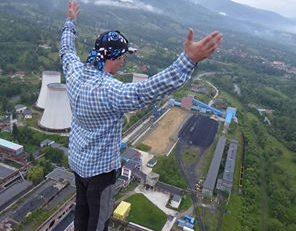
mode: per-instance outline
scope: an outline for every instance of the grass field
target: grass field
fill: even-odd
[[[183,154],[182,159],[186,166],[190,166],[193,163],[195,163],[199,155],[199,151],[196,149],[186,149]]]
[[[135,223],[154,230],[157,231],[161,231],[162,228],[166,222],[167,218],[165,213],[163,212],[148,200],[144,195],[140,194],[135,194],[127,199],[126,201],[130,203],[131,203],[131,210],[128,218],[129,222],[133,222]]]
[[[188,210],[192,205],[192,200],[189,194],[185,194],[182,198],[182,201],[178,210],[178,211],[182,212]]]
[[[153,171],[159,174],[160,174],[160,181],[169,184],[182,188],[186,188],[187,184],[185,180],[182,176],[176,159],[173,151],[168,157],[166,156],[162,156],[157,158],[158,162],[156,166],[154,167]]]

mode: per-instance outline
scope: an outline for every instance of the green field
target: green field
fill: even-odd
[[[185,188],[187,187],[187,184],[185,180],[181,175],[180,170],[177,163],[174,152],[172,152],[168,157],[166,156],[162,156],[158,158],[158,162],[156,166],[154,167],[153,171],[159,174],[160,174],[160,181],[169,184],[176,186],[176,187]]]
[[[166,222],[167,218],[165,213],[163,212],[148,200],[144,195],[140,194],[135,194],[127,199],[126,201],[130,203],[131,203],[131,210],[128,219],[129,222],[132,222],[157,231],[161,231],[162,228]]]

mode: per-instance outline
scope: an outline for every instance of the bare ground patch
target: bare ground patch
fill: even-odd
[[[141,142],[145,144],[150,146],[151,148],[150,152],[156,155],[166,154],[168,152],[175,142],[179,131],[181,127],[188,117],[189,116],[189,112],[180,108],[176,108],[174,107],[157,123],[155,128],[154,128],[149,132],[145,135]]]

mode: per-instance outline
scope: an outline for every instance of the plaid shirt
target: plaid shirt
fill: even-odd
[[[144,81],[136,83],[123,83],[113,78],[111,74],[99,71],[82,63],[76,53],[75,46],[75,38],[76,30],[74,21],[66,20],[62,34],[61,43],[60,55],[62,59],[64,75],[66,79],[68,94],[73,115],[69,143],[69,164],[72,170],[82,177],[89,177],[108,172],[120,168],[120,145],[124,113],[142,108],[152,103],[182,86],[190,77],[196,66],[190,60],[183,52],[171,66],[161,72]]]

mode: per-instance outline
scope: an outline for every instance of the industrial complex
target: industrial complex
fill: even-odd
[[[154,104],[150,114],[145,115],[125,132],[121,144],[121,159],[122,167],[118,178],[113,187],[115,194],[120,196],[115,203],[111,221],[113,228],[125,227],[129,230],[156,230],[150,224],[129,218],[134,216],[135,203],[129,202],[129,198],[134,195],[143,195],[158,210],[162,211],[165,215],[166,219],[161,230],[195,230],[197,226],[201,231],[205,230],[201,216],[198,212],[199,206],[216,206],[212,204],[205,205],[209,197],[213,201],[227,200],[227,195],[231,193],[234,182],[234,178],[239,142],[234,139],[228,139],[227,134],[232,122],[237,120],[235,107],[227,107],[218,109],[191,96],[186,96],[177,100],[170,98],[159,107]],[[20,167],[12,167],[6,162],[0,163],[0,231],[12,230],[21,227],[25,230],[52,231],[72,231],[75,208],[75,188],[74,175],[69,169],[56,165],[37,185],[27,180],[28,171],[34,164],[28,160],[29,153],[24,150],[24,146],[5,139],[0,139],[0,156],[1,160],[16,162]],[[63,133],[68,134],[71,124],[71,110],[65,84],[61,84],[61,73],[52,71],[45,71],[42,75],[42,84],[36,106],[40,115],[36,129],[58,134]],[[187,186],[181,187],[168,183],[155,169],[162,158],[168,158],[174,154],[181,176],[187,181]],[[50,139],[45,139],[38,145],[38,149],[33,156],[37,159],[42,158],[42,150],[48,147],[61,151],[67,158],[68,148]],[[18,114],[28,119],[32,118],[32,113],[24,115],[29,107],[22,105],[16,105],[15,109]],[[36,224],[27,218],[43,212],[47,214],[46,219]],[[144,81],[148,75],[133,73],[133,82]],[[183,202],[188,197],[192,202],[192,206],[183,210]],[[202,171],[207,155],[211,155],[208,169]],[[145,151],[141,150],[141,146],[150,148]],[[201,90],[196,83],[194,89]],[[213,153],[207,153],[211,146]]]

